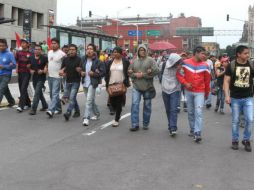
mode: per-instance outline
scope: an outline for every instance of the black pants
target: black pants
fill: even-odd
[[[24,108],[24,106],[28,106],[31,107],[31,101],[29,97],[27,89],[28,89],[30,78],[31,77],[30,73],[19,73],[18,76],[19,89],[20,93],[19,108],[20,106],[23,110]]]
[[[40,100],[42,104],[42,108],[47,109],[48,107],[48,105],[43,94],[42,90],[44,86],[45,81],[37,80],[33,80],[33,85],[35,92],[34,96],[33,101],[32,109],[35,111],[36,111],[39,103]]]
[[[124,100],[124,96],[118,96],[114,97],[111,97],[110,100],[111,105],[116,113],[115,117],[115,121],[119,122],[118,121],[120,120],[122,109],[123,102]]]
[[[15,104],[15,101],[13,97],[10,92],[8,85],[9,81],[10,83],[11,77],[12,76],[4,75],[2,76],[0,76],[0,104],[1,104],[3,97],[4,96],[5,96],[9,104]]]

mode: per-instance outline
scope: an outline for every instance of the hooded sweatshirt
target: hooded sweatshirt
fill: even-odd
[[[141,91],[145,91],[152,88],[153,86],[153,78],[159,73],[159,69],[152,58],[147,56],[147,49],[145,45],[140,45],[138,48],[137,54],[138,54],[137,58],[134,60],[133,64],[130,65],[129,70],[132,70],[133,72],[130,76],[132,80],[133,84],[133,87],[137,90]],[[141,48],[145,49],[146,54],[145,58],[143,58],[139,57],[139,53],[140,49]],[[134,73],[139,73],[137,72],[141,72],[143,73],[143,77],[139,79],[135,77]],[[153,71],[149,74],[147,72],[147,70],[150,69]]]
[[[164,71],[162,77],[162,91],[168,94],[171,94],[177,91],[179,91],[181,90],[181,86],[176,76],[177,69],[176,64],[181,58],[178,54],[174,53],[171,53],[166,63]]]

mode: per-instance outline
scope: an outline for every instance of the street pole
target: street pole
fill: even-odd
[[[83,0],[81,0],[81,17],[80,21],[81,29],[82,31],[82,24],[83,10]]]
[[[139,35],[138,24],[136,24],[137,30],[137,44],[138,46]]]

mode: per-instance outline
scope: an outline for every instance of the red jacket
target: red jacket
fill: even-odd
[[[181,84],[186,85],[187,83],[191,83],[192,84],[192,88],[191,89],[187,89],[185,85],[185,87],[188,91],[195,92],[204,92],[206,97],[207,97],[210,91],[210,83],[211,77],[208,64],[205,62],[195,62],[194,58],[190,58],[190,59],[185,60],[182,66],[183,72],[185,73],[181,73],[181,71],[178,71],[176,74],[178,79]]]

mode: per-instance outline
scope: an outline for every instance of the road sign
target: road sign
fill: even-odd
[[[212,27],[180,27],[176,29],[176,35],[179,36],[214,36],[214,28]]]
[[[147,36],[160,36],[161,35],[161,31],[159,30],[148,30],[147,32]]]
[[[137,36],[137,31],[135,30],[129,30],[128,32],[128,36]],[[142,36],[142,31],[138,31],[138,36]]]

